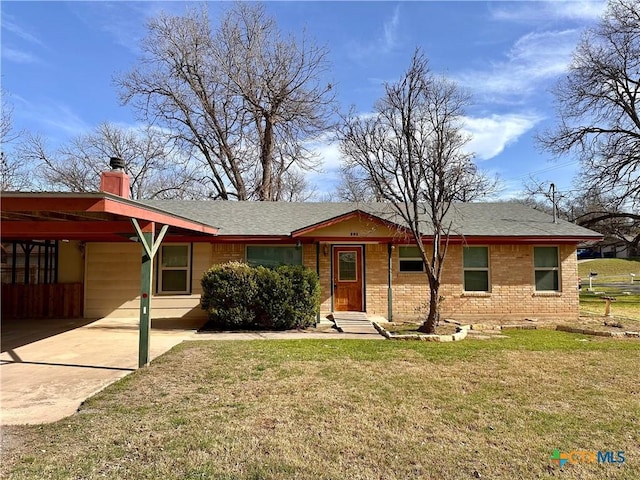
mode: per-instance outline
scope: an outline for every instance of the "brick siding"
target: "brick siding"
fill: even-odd
[[[489,245],[490,279],[490,292],[463,292],[462,246],[452,245],[449,249],[444,268],[441,293],[445,298],[442,305],[443,317],[464,320],[480,320],[485,318],[511,320],[527,318],[546,318],[569,319],[578,317],[577,267],[576,245],[558,245],[560,261],[560,292],[536,292],[534,286],[533,245]],[[395,320],[424,318],[429,298],[427,279],[425,273],[404,273],[399,271],[399,248],[392,249],[392,282],[393,316]],[[384,244],[366,244],[365,249],[366,313],[388,317],[388,246]],[[324,244],[320,244],[320,257],[321,311],[323,316],[331,311],[331,248],[327,244],[328,254],[324,255]],[[245,261],[245,244],[212,244],[212,263],[223,263],[229,261]],[[303,245],[303,262],[306,267],[316,271],[316,244]]]

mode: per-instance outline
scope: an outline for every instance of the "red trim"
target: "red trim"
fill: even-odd
[[[357,236],[340,237],[334,236],[320,236],[308,238],[311,244],[316,241],[326,243],[356,244],[371,243],[385,243],[383,244],[392,243],[396,244],[415,243],[411,240],[405,241],[404,237],[379,237]]]
[[[73,236],[91,236],[110,235],[116,233],[136,233],[130,221],[30,221],[26,222],[14,221],[3,221],[1,226],[2,228],[2,238],[22,236],[27,233],[33,238],[42,238],[53,239],[57,237],[64,238],[69,238],[64,235]]]
[[[147,208],[126,204],[109,199],[104,199],[103,210],[106,213],[126,216],[130,218],[135,218],[148,221],[185,229],[197,232],[206,233],[213,235],[217,234],[218,228],[189,220],[166,213],[157,211],[148,210]]]
[[[308,226],[292,232],[291,235],[293,238],[310,233],[314,231],[347,221],[354,218],[365,219],[379,225],[389,228],[404,232],[409,232],[409,230],[397,224],[360,210],[355,210],[345,214]]]
[[[20,194],[12,195],[2,195],[2,212],[60,212],[65,213],[81,212],[104,213],[126,218],[126,219],[135,218],[142,221],[153,222],[204,234],[216,235],[219,230],[215,227],[164,212],[160,210],[132,203],[132,201],[122,198],[122,199],[106,194],[36,194],[30,195]],[[24,226],[24,234],[31,235],[29,224],[34,222],[21,222]],[[52,221],[49,223],[63,223],[59,221]],[[77,223],[72,221],[63,221],[67,223]]]
[[[205,242],[217,244],[224,243],[238,243],[289,244],[299,241],[303,244],[312,244],[317,242],[339,244],[358,244],[375,243],[384,244],[391,243],[397,245],[410,245],[415,243],[412,237],[337,237],[321,236],[294,238],[287,236],[228,236],[220,235],[213,237],[193,236],[187,235],[183,236],[168,234],[165,241],[180,242]],[[458,245],[463,244],[475,245],[500,244],[569,244],[582,242],[586,239],[591,240],[597,240],[592,237],[579,238],[571,237],[501,237],[489,236],[481,237],[450,237],[450,244]],[[423,237],[423,242],[430,243],[432,237]]]
[[[101,201],[101,197],[79,197],[75,198],[71,197],[59,197],[37,196],[37,194],[31,197],[22,197],[2,196],[2,210],[9,212],[18,212],[49,211],[63,212],[86,211],[91,211],[94,206]]]
[[[456,236],[449,239],[449,244],[467,244],[471,245],[484,244],[575,244],[587,240],[597,240],[593,237],[577,237],[555,236],[468,236],[464,237]],[[423,241],[427,240],[431,241],[431,237],[423,237]]]
[[[213,243],[285,243],[295,243],[291,236],[285,235],[278,236],[260,235],[251,235],[245,236],[231,235],[227,236],[219,235],[212,239],[208,239]],[[313,243],[304,241],[301,243]]]

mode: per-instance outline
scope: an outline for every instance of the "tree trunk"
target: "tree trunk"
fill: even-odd
[[[423,333],[432,334],[436,333],[436,325],[438,324],[440,315],[439,288],[439,284],[438,286],[432,286],[430,289],[429,312],[427,317],[423,324],[418,328],[418,331]]]
[[[273,126],[271,121],[268,117],[265,122],[265,126],[264,135],[262,141],[261,149],[262,181],[259,190],[259,201],[271,201],[274,199],[272,183],[271,183],[273,159],[273,135],[274,137]]]

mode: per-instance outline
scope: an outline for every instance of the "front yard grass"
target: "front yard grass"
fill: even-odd
[[[604,293],[604,296],[613,296],[617,300],[611,304],[611,312],[614,317],[626,317],[623,319],[628,319],[631,324],[635,325],[636,331],[640,326],[640,294],[635,294],[626,295],[621,293],[626,289],[618,287],[599,287],[594,287],[595,291]],[[596,294],[586,291],[580,291],[580,307],[582,312],[599,315],[604,315],[605,303],[601,294]]]
[[[507,332],[507,338],[457,342],[449,344],[360,340],[320,340],[187,342],[88,400],[77,415],[50,425],[3,428],[2,478],[21,479],[291,479],[466,479],[481,478],[504,479],[557,478],[576,479],[640,479],[640,370],[637,366],[640,344],[638,340],[589,337],[548,330]],[[561,470],[549,460],[554,450],[624,451],[625,464],[566,464]]]

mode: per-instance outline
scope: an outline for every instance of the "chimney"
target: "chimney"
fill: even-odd
[[[130,198],[130,180],[128,175],[124,171],[125,161],[117,157],[111,157],[110,160],[111,171],[101,173],[100,191],[103,192],[112,194],[126,198]]]

